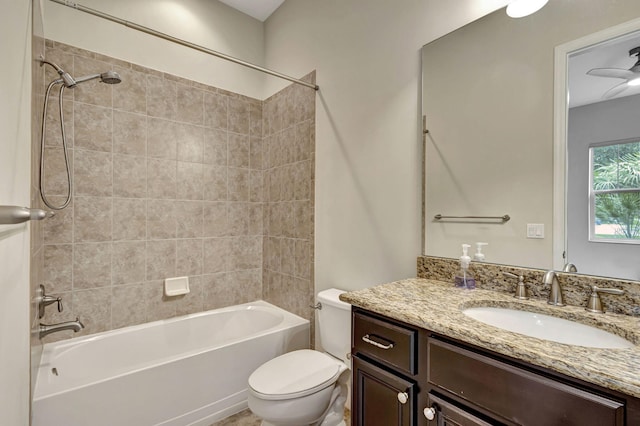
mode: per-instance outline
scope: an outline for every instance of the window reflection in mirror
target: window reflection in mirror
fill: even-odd
[[[615,142],[590,147],[590,189],[589,193],[590,207],[590,241],[604,241],[614,243],[640,243],[640,141],[624,142]]]

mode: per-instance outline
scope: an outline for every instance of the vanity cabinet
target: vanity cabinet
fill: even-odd
[[[640,426],[640,400],[507,357],[434,333],[354,307],[352,326],[353,383],[352,416],[354,426],[393,426],[397,425],[448,426],[526,425],[537,426]]]
[[[426,360],[420,359],[419,354],[426,350],[424,332],[414,327],[354,308],[352,326],[352,346],[353,396],[351,412],[353,425],[382,426],[397,426],[426,425],[425,417],[418,417],[418,407],[426,405],[426,395],[421,391],[419,383],[423,383],[426,378]]]

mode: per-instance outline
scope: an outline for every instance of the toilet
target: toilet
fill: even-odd
[[[344,426],[344,408],[347,396],[347,382],[350,374],[348,356],[351,344],[350,337],[351,305],[339,300],[339,295],[346,291],[335,289],[328,289],[318,293],[317,298],[322,307],[317,311],[320,337],[324,352],[306,349],[290,352],[275,358],[258,367],[248,379],[248,404],[251,411],[263,420],[262,426]]]

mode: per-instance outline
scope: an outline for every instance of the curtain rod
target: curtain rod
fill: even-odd
[[[124,20],[88,7],[66,0],[49,0],[55,3],[75,9],[145,33],[208,54],[261,72],[311,88],[315,90],[319,90],[319,86],[309,83],[266,68],[253,64],[213,50],[172,36],[132,22]]]

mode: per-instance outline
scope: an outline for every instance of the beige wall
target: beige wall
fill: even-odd
[[[285,2],[265,23],[265,65],[295,76],[315,67],[320,88],[317,99],[315,274],[315,291],[330,287],[357,289],[416,275],[415,259],[421,252],[421,192],[422,158],[419,97],[420,83],[420,50],[422,45],[503,5],[507,1],[441,1],[405,0],[398,2],[383,0],[318,1],[296,0]],[[268,80],[268,91],[276,91],[282,83]]]
[[[634,0],[604,0],[597,2],[578,2],[570,0],[557,0],[551,2],[536,14],[516,20],[499,11],[430,44],[424,50],[425,72],[425,108],[430,132],[427,145],[427,254],[437,256],[460,257],[462,243],[488,242],[489,246],[485,249],[486,261],[540,268],[552,268],[554,133],[554,47],[638,17],[640,13],[640,3]],[[439,213],[446,215],[511,215],[511,220],[505,224],[449,223],[432,221],[433,216]],[[545,224],[545,239],[531,239],[526,237],[526,223]],[[569,254],[569,260],[581,267]]]
[[[44,5],[45,34],[47,38],[131,62],[140,65],[255,98],[264,99],[263,88],[265,78],[263,74],[240,66],[157,38],[55,3],[46,1]],[[98,0],[83,0],[80,4],[188,41],[257,64],[263,63],[263,26],[261,22],[239,12],[217,1],[205,0],[176,0],[159,2],[155,0],[111,0],[107,2]],[[312,68],[308,68],[299,75],[305,74]]]
[[[3,11],[0,20],[0,38],[2,42],[3,65],[0,69],[0,78],[5,84],[0,85],[0,204],[26,206],[30,204],[30,190],[31,72],[31,8],[29,0],[3,3]],[[28,224],[10,226],[0,224],[0,286],[2,293],[0,300],[0,382],[0,409],[3,425],[21,426],[29,423],[29,265],[29,250],[30,240]]]

